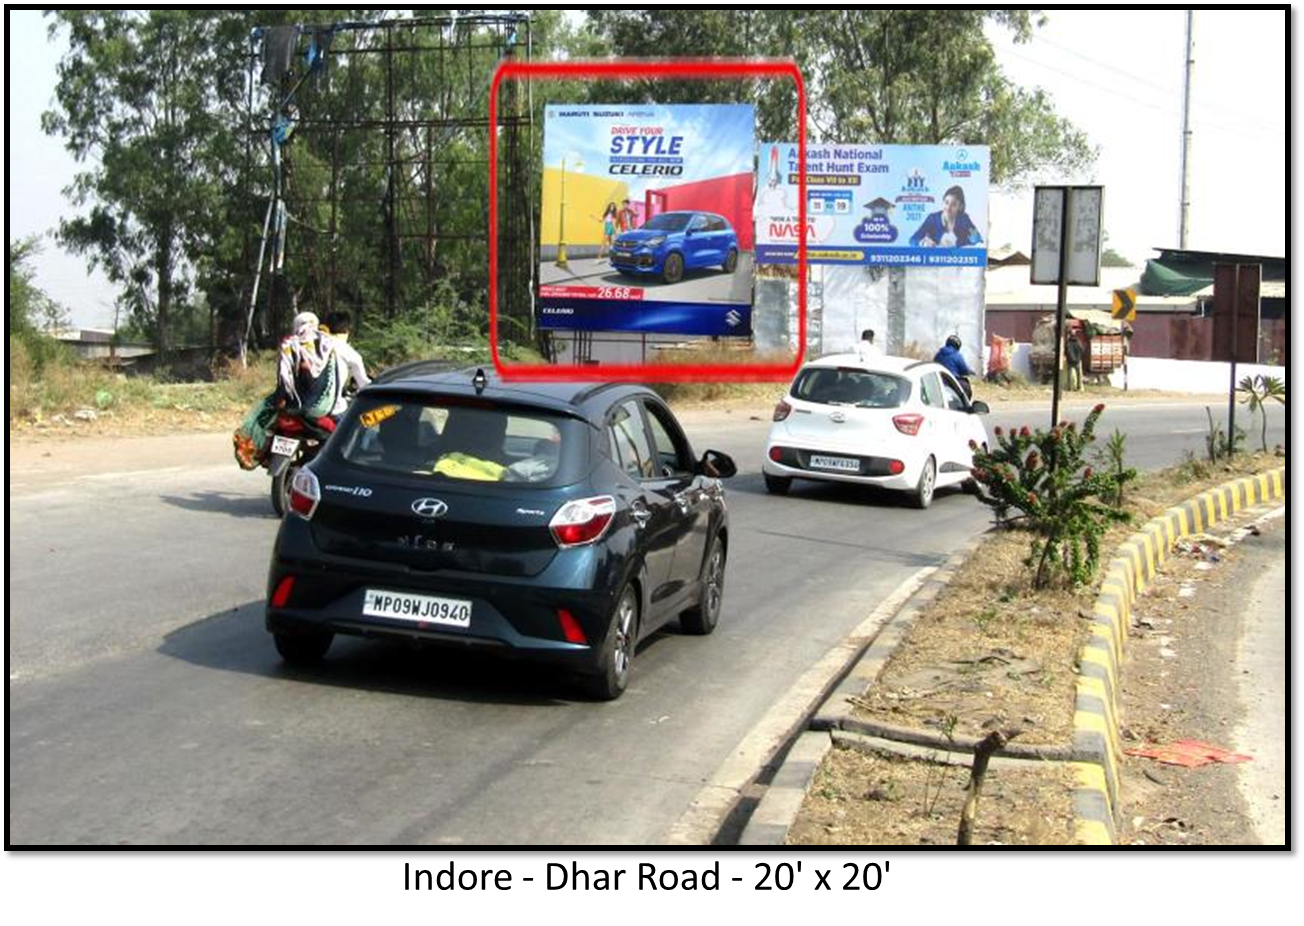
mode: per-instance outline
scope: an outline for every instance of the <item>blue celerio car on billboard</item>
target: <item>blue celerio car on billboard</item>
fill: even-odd
[[[641,276],[658,276],[667,283],[676,283],[682,279],[685,271],[709,267],[719,267],[729,274],[736,269],[738,257],[738,238],[728,221],[718,214],[698,211],[672,211],[656,215],[639,228],[622,234],[614,241],[610,254],[611,265],[623,274]]]

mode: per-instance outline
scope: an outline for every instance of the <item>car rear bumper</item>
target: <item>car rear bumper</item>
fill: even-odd
[[[895,457],[883,456],[870,456],[837,448],[797,446],[792,441],[775,441],[768,444],[762,464],[763,472],[776,477],[805,479],[877,486],[895,490],[912,490],[917,486],[924,458],[913,458],[909,455]],[[813,467],[810,461],[812,454],[858,459],[860,468],[856,473]],[[890,463],[899,459],[903,466],[902,471],[896,474],[890,472]],[[782,450],[781,459],[777,461],[770,459],[771,450],[777,445]]]
[[[269,569],[265,628],[274,633],[326,632],[403,641],[416,644],[473,648],[565,666],[584,672],[596,666],[598,652],[610,628],[617,589],[592,588],[581,580],[594,572],[576,556],[533,578],[490,576],[461,572],[424,573],[388,564],[357,561],[327,555],[292,557],[278,551]],[[364,615],[363,608],[367,590],[437,597],[471,602],[471,616],[467,626]],[[559,611],[568,611],[585,636],[585,643],[567,641]],[[281,607],[272,604],[283,579],[293,576],[293,588]]]

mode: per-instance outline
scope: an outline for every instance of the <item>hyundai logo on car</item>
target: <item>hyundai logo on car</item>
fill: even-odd
[[[420,498],[413,502],[411,507],[413,511],[421,517],[430,518],[437,518],[443,516],[448,510],[448,505],[441,500],[433,498]]]

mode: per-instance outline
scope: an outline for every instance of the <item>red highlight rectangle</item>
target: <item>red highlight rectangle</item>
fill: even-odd
[[[595,367],[503,363],[498,346],[498,267],[497,122],[500,87],[505,79],[548,81],[590,79],[720,79],[756,77],[793,80],[797,91],[798,191],[798,225],[805,228],[807,220],[806,133],[806,91],[800,71],[793,61],[710,59],[681,59],[654,61],[617,59],[600,61],[531,62],[501,61],[492,79],[489,96],[489,303],[491,352],[495,369],[504,380],[529,381],[642,381],[665,382],[704,381],[785,381],[793,376],[804,360],[807,332],[807,241],[801,235],[797,243],[799,341],[796,356],[791,364],[615,364]]]

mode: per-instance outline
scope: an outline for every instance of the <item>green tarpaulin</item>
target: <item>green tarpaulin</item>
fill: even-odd
[[[1140,281],[1140,293],[1144,295],[1165,296],[1186,296],[1212,285],[1213,281],[1212,275],[1199,275],[1199,271],[1206,268],[1186,265],[1180,270],[1155,260],[1148,260]]]

